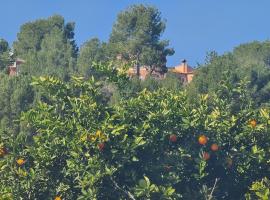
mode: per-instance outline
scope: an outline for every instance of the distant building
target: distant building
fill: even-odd
[[[149,67],[145,66],[141,66],[139,70],[139,77],[141,80],[145,80],[147,77],[148,76],[150,75],[150,71]],[[165,75],[167,74],[160,72],[162,71],[154,70],[153,70],[151,74],[154,78],[161,79],[165,78]],[[137,72],[136,74],[136,67],[132,67],[134,68],[129,68],[127,74],[128,72],[128,76],[131,77],[136,76]]]
[[[191,82],[194,74],[194,69],[188,65],[186,60],[183,60],[180,65],[178,65],[174,67],[168,68],[168,71],[173,73],[176,74],[183,83],[186,84]]]
[[[14,76],[18,75],[18,74],[20,70],[20,65],[24,63],[25,63],[25,61],[21,59],[16,59],[13,64],[8,66],[8,72],[9,76]]]
[[[190,83],[192,80],[194,73],[194,69],[188,65],[186,60],[183,60],[180,65],[176,65],[178,66],[168,68],[168,72],[174,73],[183,83],[184,84]],[[145,80],[148,75],[150,75],[150,71],[148,67],[146,66],[141,66],[140,69],[139,73],[139,77],[141,80]],[[162,73],[161,71],[154,70],[151,75],[152,76],[159,79],[162,79],[166,77],[166,73]],[[129,68],[127,72],[130,77],[136,76],[136,67],[132,67],[134,68]]]

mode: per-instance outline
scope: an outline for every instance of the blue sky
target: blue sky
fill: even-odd
[[[1,0],[0,25],[0,38],[4,38],[11,43],[16,39],[16,35],[23,23],[40,18],[45,18],[54,14],[60,14],[68,21],[72,21],[76,22],[75,38],[79,46],[87,40],[93,37],[97,37],[104,41],[108,39],[112,26],[116,19],[118,13],[130,5],[137,3],[141,3],[155,6],[161,11],[162,15],[167,21],[167,28],[162,38],[170,40],[170,46],[175,49],[175,54],[168,58],[167,66],[173,66],[179,63],[184,57],[193,66],[203,62],[207,51],[215,50],[220,54],[230,51],[236,46],[240,44],[256,40],[262,41],[270,38],[270,16],[269,12],[270,4],[270,0],[170,0],[86,0]]]

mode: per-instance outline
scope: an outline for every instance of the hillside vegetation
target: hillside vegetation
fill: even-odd
[[[224,71],[232,83],[237,83],[241,80],[246,79],[249,81],[249,88],[250,94],[255,101],[258,105],[265,104],[269,104],[270,94],[270,86],[269,82],[270,78],[270,41],[261,42],[255,41],[250,43],[241,45],[235,48],[232,52],[219,56],[214,52],[208,53],[206,59],[206,63],[200,66],[194,79],[190,87],[191,93],[195,94],[200,93],[207,93],[218,89],[218,82],[222,79],[224,79]]]
[[[134,5],[119,14],[108,42],[101,41],[97,38],[91,38],[78,48],[74,37],[75,22],[65,22],[63,17],[56,15],[45,19],[41,19],[22,25],[16,41],[10,46],[4,39],[0,41],[0,199],[68,199],[110,200],[127,199],[203,199],[207,200],[222,199],[261,199],[265,200],[270,199],[270,110],[269,106],[270,90],[270,41],[260,42],[256,41],[238,46],[231,52],[219,55],[215,52],[208,52],[204,63],[197,67],[193,81],[188,85],[183,85],[175,75],[168,73],[166,79],[160,80],[149,77],[143,81],[127,77],[126,71],[131,66],[138,68],[145,65],[151,70],[166,71],[166,57],[174,53],[167,40],[161,40],[166,24],[158,10],[152,6]],[[9,76],[7,66],[17,58],[21,58],[26,61],[21,68],[18,76]]]

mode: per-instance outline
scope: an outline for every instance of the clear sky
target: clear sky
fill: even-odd
[[[68,21],[74,21],[76,24],[75,37],[76,41],[79,46],[92,37],[97,37],[104,41],[107,41],[118,13],[130,5],[137,3],[141,3],[155,6],[161,11],[162,15],[167,21],[167,28],[162,38],[170,40],[170,46],[175,49],[175,54],[168,58],[167,66],[173,66],[179,63],[182,59],[186,58],[191,65],[195,66],[199,63],[203,63],[207,51],[215,50],[220,54],[231,50],[237,45],[251,41],[257,40],[262,41],[270,38],[270,0],[1,0],[0,23],[0,38],[4,38],[11,43],[16,39],[16,35],[19,31],[21,25],[26,22],[41,18],[45,18],[54,14],[60,14]]]

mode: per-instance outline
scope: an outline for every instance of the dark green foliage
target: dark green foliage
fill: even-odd
[[[118,15],[116,23],[114,24],[109,43],[111,47],[113,60],[117,55],[121,55],[123,60],[134,62],[138,67],[144,65],[149,66],[151,70],[157,69],[162,71],[166,70],[166,56],[173,55],[174,51],[175,50],[167,48],[169,42],[166,40],[159,40],[166,27],[165,22],[161,17],[161,13],[156,8],[149,6],[139,5],[135,5],[130,7],[126,10],[122,12]]]
[[[163,88],[163,89],[167,89],[171,91],[181,91],[183,90],[183,86],[180,80],[172,73],[167,73],[165,78],[163,79],[157,79],[151,76],[148,76],[145,80],[141,80],[136,77],[131,78],[130,81],[126,82],[125,86],[121,88],[118,89],[118,93],[113,94],[114,102],[119,102],[121,98],[127,99],[133,97],[137,96],[138,94],[139,93],[145,89],[146,89],[153,92]]]
[[[20,123],[18,120],[22,111],[28,110],[31,106],[34,100],[34,92],[32,86],[30,86],[31,78],[22,76],[16,77],[10,77],[2,73],[0,76],[0,131],[7,131],[10,133],[19,133],[19,127]]]
[[[98,38],[94,38],[84,43],[82,47],[80,49],[80,53],[78,59],[77,66],[78,64],[78,69],[79,73],[87,77],[88,76],[94,73],[92,63],[95,62],[104,62],[108,60],[107,56],[106,55],[106,43],[102,43]]]
[[[0,71],[6,70],[6,67],[10,64],[12,60],[9,54],[10,52],[9,53],[10,48],[9,47],[8,42],[3,39],[0,39]]]
[[[73,41],[74,35],[74,23],[70,23],[70,22],[66,24],[64,23],[64,19],[63,17],[58,15],[53,15],[55,16],[50,17],[47,19],[40,19],[33,22],[29,22],[21,26],[20,32],[18,33],[17,37],[17,41],[14,42],[14,49],[16,54],[20,56],[33,52],[36,52],[42,49],[41,48],[42,41],[46,35],[52,33],[56,28],[64,33],[64,38],[67,40]],[[75,48],[73,53],[75,54],[76,52],[76,48]]]
[[[165,79],[161,80],[160,82],[161,86],[165,88],[165,89],[174,90],[176,91],[179,90],[183,89],[183,85],[182,83],[177,76],[173,73],[168,72],[166,75]]]
[[[74,40],[74,30],[75,24],[70,22],[65,24],[63,17],[56,15],[45,19],[37,20],[33,22],[29,22],[23,25],[22,26],[17,39],[13,45],[15,54],[14,58],[22,58],[27,62],[20,67],[20,75],[15,77],[8,77],[7,75],[1,74],[0,83],[0,130],[18,134],[20,123],[18,119],[22,111],[29,109],[32,105],[35,98],[42,98],[38,91],[33,91],[32,86],[30,86],[31,75],[42,75],[46,74],[55,75],[65,80],[68,80],[71,73],[75,71],[76,60],[78,51]],[[10,49],[7,42],[1,39],[0,44],[0,67],[4,74],[5,73],[8,65],[12,60],[9,54]]]
[[[183,86],[181,82],[177,77],[175,74],[168,72],[170,73],[167,73],[165,78],[163,79],[157,79],[153,77],[149,76],[143,81],[141,81],[141,89],[146,89],[150,91],[155,91],[162,88],[167,89],[173,91],[179,91],[183,89]]]
[[[208,91],[212,91],[217,88],[217,85],[221,79],[223,75],[224,71],[234,71],[235,65],[232,54],[227,54],[222,56],[211,58],[211,62],[207,63],[205,66],[201,66],[197,69],[196,70],[196,75],[193,80],[191,84],[191,85],[195,85],[197,91],[195,92],[202,93],[207,93]]]
[[[33,75],[49,74],[53,75],[57,75],[65,79],[67,79],[70,73],[74,71],[77,57],[77,48],[74,39],[74,23],[65,23],[63,17],[56,15],[45,19],[39,20],[22,25],[21,29],[18,35],[17,41],[14,42],[14,48],[16,56],[22,58],[26,60],[26,64],[23,65],[22,69],[22,73]]]
[[[236,47],[232,53],[227,53],[223,55],[219,56],[214,52],[208,53],[205,64],[200,66],[196,71],[196,75],[193,80],[189,87],[189,92],[190,96],[196,96],[196,94],[212,92],[217,90],[219,81],[223,79],[224,72],[227,72],[226,76],[231,80],[231,83],[236,84],[241,80],[245,78],[250,82],[249,87],[250,95],[254,98],[257,105],[268,103],[270,99],[270,94],[269,96],[270,88],[270,69],[269,71],[270,65],[269,61],[270,57],[270,44],[269,40],[264,42],[254,42],[246,44],[241,45],[238,47]]]

